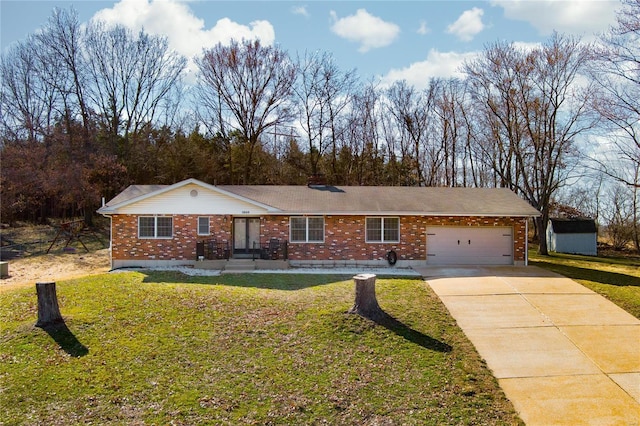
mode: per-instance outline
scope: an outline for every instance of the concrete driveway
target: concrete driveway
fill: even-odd
[[[440,298],[490,368],[503,390],[527,425],[640,425],[640,321],[603,297],[569,279],[536,267],[426,267],[416,269]]]

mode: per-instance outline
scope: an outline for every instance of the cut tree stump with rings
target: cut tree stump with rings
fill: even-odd
[[[355,284],[355,299],[354,306],[347,313],[356,314],[374,320],[378,320],[384,318],[385,314],[378,304],[375,292],[376,274],[360,274],[353,277]]]

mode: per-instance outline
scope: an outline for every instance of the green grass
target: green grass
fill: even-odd
[[[542,256],[531,250],[529,254],[530,264],[544,268],[558,273],[573,279],[590,289],[606,297],[636,317],[640,319],[640,257],[597,257],[552,253],[548,256]]]
[[[437,298],[421,279],[378,279],[376,287],[379,304],[395,320],[380,324],[346,312],[353,303],[354,282],[348,277],[317,275],[227,275],[219,277],[189,277],[169,272],[128,272],[90,277],[58,283],[58,297],[66,327],[47,331],[33,327],[37,317],[35,289],[18,289],[0,293],[0,406],[4,407],[0,424],[313,424],[410,424],[423,425],[462,424],[522,424],[481,359]]]

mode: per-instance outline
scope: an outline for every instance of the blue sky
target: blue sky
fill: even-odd
[[[431,77],[447,77],[456,74],[456,69],[462,61],[478,54],[486,45],[499,41],[533,44],[545,41],[553,31],[581,36],[588,41],[614,23],[618,1],[594,0],[421,1],[220,1],[130,0],[112,1],[0,0],[1,47],[3,51],[12,43],[34,32],[47,21],[54,7],[76,8],[83,23],[95,18],[123,24],[136,30],[144,27],[148,32],[167,36],[172,47],[189,58],[198,55],[202,50],[233,38],[258,38],[265,44],[276,44],[293,55],[316,50],[331,52],[342,70],[356,69],[363,80],[378,79],[387,83],[402,78],[420,87]]]

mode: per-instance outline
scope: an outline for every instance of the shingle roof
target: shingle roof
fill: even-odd
[[[582,219],[556,218],[551,218],[550,221],[551,222],[553,231],[557,234],[576,233],[596,233],[597,231],[596,225],[594,219],[580,218]]]
[[[538,216],[540,213],[510,190],[503,188],[467,188],[372,186],[279,186],[257,185],[231,185],[211,186],[192,179],[171,186],[176,187],[182,184],[193,183],[248,199],[264,205],[271,206],[277,211],[288,214],[409,214],[448,216]],[[133,185],[108,202],[107,206],[117,209],[118,204],[135,202],[136,198],[152,196],[154,192],[167,190],[170,186],[162,185]]]
[[[340,187],[326,186],[311,187],[303,186],[249,186],[220,186],[224,190],[277,208],[285,212],[313,214],[318,213],[330,213],[341,214],[357,212],[362,213],[409,213],[447,215],[534,216],[539,213],[507,188],[450,188],[434,187],[344,186]]]
[[[156,191],[169,187],[166,185],[131,185],[107,203],[108,206],[116,205]]]

